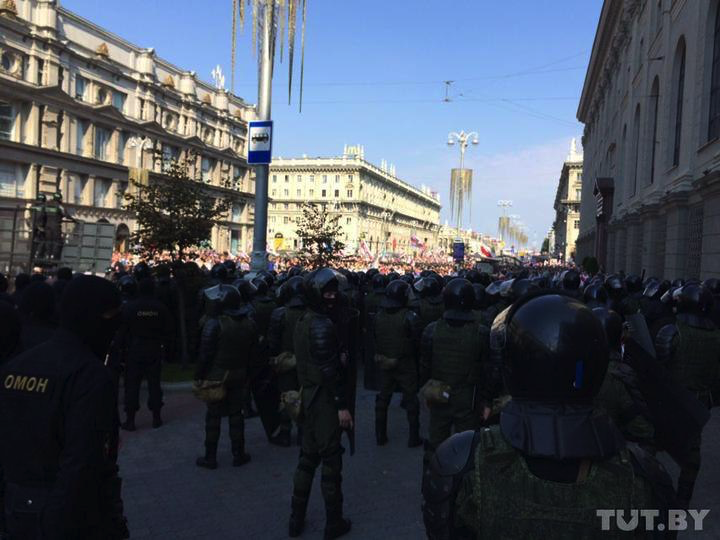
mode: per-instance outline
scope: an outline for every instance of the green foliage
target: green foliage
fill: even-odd
[[[200,181],[189,176],[189,160],[175,161],[166,162],[163,178],[145,184],[132,180],[132,187],[125,195],[125,208],[136,215],[138,228],[131,238],[132,243],[140,245],[142,255],[149,257],[166,250],[175,258],[181,258],[186,250],[193,247],[210,247],[210,235],[215,222],[225,218],[233,202],[232,198],[224,197],[219,199]],[[223,181],[223,187],[227,187],[228,181]],[[195,159],[195,155],[190,155],[188,159]]]
[[[549,238],[545,238],[543,241],[541,249],[541,253],[548,253],[549,251]]]
[[[583,269],[590,275],[594,275],[598,273],[599,269],[599,264],[596,258],[592,256],[588,256],[583,259],[582,264]]]
[[[298,222],[296,232],[302,243],[301,256],[305,265],[313,267],[329,266],[334,261],[340,258],[340,252],[345,246],[338,239],[342,234],[342,227],[338,224],[339,216],[333,216],[329,215],[325,206],[307,203],[302,206],[302,216]]]

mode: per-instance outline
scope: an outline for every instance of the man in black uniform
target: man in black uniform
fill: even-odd
[[[47,218],[46,205],[46,195],[43,193],[39,193],[36,198],[35,202],[30,209],[31,213],[31,228],[32,232],[31,243],[31,261],[35,261],[36,257],[42,260],[46,255],[46,222]]]
[[[122,424],[122,428],[129,431],[135,431],[135,416],[139,408],[139,395],[142,379],[146,378],[148,382],[148,407],[153,413],[153,428],[162,426],[161,411],[163,403],[160,383],[162,364],[171,334],[170,328],[171,320],[168,309],[154,297],[154,281],[150,278],[144,278],[138,284],[138,298],[123,305],[122,314],[123,323],[117,337],[117,345],[121,362],[125,367],[125,397],[124,406],[127,420]]]
[[[113,389],[110,377],[102,363],[118,325],[120,301],[116,288],[109,282],[97,277],[81,276],[68,284],[60,308],[61,326],[51,340],[10,360],[0,372],[0,462],[4,471],[6,532],[10,538],[116,539],[128,537],[122,511],[120,484],[110,442],[113,425]]]
[[[290,537],[297,537],[302,533],[308,501],[316,468],[322,463],[321,488],[325,503],[327,520],[324,536],[326,540],[334,539],[348,532],[351,527],[351,522],[343,517],[342,474],[342,455],[344,450],[340,443],[342,429],[352,429],[353,419],[349,409],[346,375],[341,360],[341,344],[338,338],[338,328],[330,316],[336,311],[339,292],[340,274],[329,268],[322,268],[309,275],[305,283],[308,309],[295,326],[294,345],[297,364],[298,381],[302,388],[302,409],[304,417],[304,431],[299,461],[295,474],[289,532]]]

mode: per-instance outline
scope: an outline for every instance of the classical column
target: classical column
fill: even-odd
[[[686,270],[686,260],[688,253],[687,249],[688,237],[688,210],[685,196],[678,194],[669,201],[666,208],[667,226],[665,258],[665,266],[662,273],[664,278],[671,279],[679,277],[684,277]]]
[[[700,279],[716,278],[720,278],[720,193],[715,193],[710,197],[706,198],[704,206],[704,224],[702,248],[701,271]]]

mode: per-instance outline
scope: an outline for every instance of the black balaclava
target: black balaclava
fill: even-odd
[[[120,323],[119,310],[121,303],[121,298],[118,290],[110,281],[94,276],[87,276],[83,275],[72,280],[65,288],[60,304],[60,327],[77,337],[83,343],[88,346],[99,359],[103,360]]]
[[[51,322],[55,314],[55,294],[53,288],[45,282],[33,282],[25,289],[19,302],[18,309],[21,317],[24,322],[36,321]]]

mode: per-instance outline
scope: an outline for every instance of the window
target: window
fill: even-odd
[[[327,184],[328,181],[327,176],[328,175],[324,175],[322,176],[323,182],[323,184]]]
[[[335,198],[339,198],[340,194],[339,196],[340,191],[337,189],[335,190],[334,191],[334,196]]]
[[[284,189],[283,193],[285,197],[288,197],[289,195],[289,189]]]
[[[284,210],[289,210],[289,204],[287,203],[283,203],[283,206]]]
[[[283,223],[285,224],[289,224],[289,216],[284,216],[283,219]]]
[[[352,218],[348,217],[346,219],[346,225],[351,225]]]
[[[309,197],[314,197],[314,189],[310,189],[309,192]]]
[[[0,59],[0,65],[3,70],[9,72],[12,68],[14,64],[14,58],[10,53],[6,52],[2,52]]]
[[[0,195],[11,197],[24,197],[25,193],[24,187],[25,181],[22,169],[19,165],[11,162],[0,162]]]
[[[324,199],[327,195],[327,193],[325,189],[323,189],[321,193],[321,195]]]
[[[110,98],[110,94],[109,93],[106,89],[101,87],[102,88],[98,88],[97,92],[97,96],[96,103],[100,105],[104,105],[107,104]]]
[[[650,143],[651,147],[650,152],[650,176],[649,180],[650,184],[654,184],[655,174],[656,148],[658,143],[657,138],[658,119],[659,109],[659,81],[658,77],[655,77],[650,95],[652,111],[652,122]]]
[[[69,191],[72,195],[72,201],[76,204],[83,204],[85,200],[84,197],[85,191],[88,181],[87,175],[73,175],[72,182],[72,189]]]
[[[297,175],[297,181],[299,184],[302,180],[302,175]]]
[[[289,175],[285,175],[284,177],[285,183],[289,183]]]
[[[168,169],[173,163],[178,161],[180,153],[179,148],[170,145],[162,144],[162,150],[163,170]]]
[[[296,195],[297,197],[301,197],[301,189],[297,189],[296,191]]]
[[[12,139],[13,135],[15,119],[14,108],[10,103],[0,102],[0,140],[8,140]]]
[[[348,198],[352,198],[353,196],[353,190],[347,190],[347,196]]]
[[[353,175],[348,175],[348,180],[351,184],[352,183],[354,178]]]
[[[75,84],[75,98],[77,99],[84,100],[87,86],[87,79],[79,75],[76,75]]]
[[[276,221],[276,216],[271,216],[270,215],[269,220],[271,223],[275,223]]]
[[[105,207],[107,200],[107,196],[110,190],[111,184],[111,180],[102,178],[95,178],[94,184],[93,195],[93,202],[94,206],[99,207]]]
[[[309,182],[314,183],[314,175],[310,175],[309,178]]]
[[[45,64],[44,60],[40,59],[37,59],[37,84],[40,85],[44,85],[45,75]]]
[[[123,209],[124,200],[124,196],[128,186],[128,182],[124,181],[120,181],[116,183],[116,209]]]
[[[142,120],[146,120],[147,118],[148,107],[147,102],[145,99],[140,99],[140,119]]]
[[[243,211],[244,209],[244,203],[236,203],[232,205],[232,221],[237,222],[241,220]]]
[[[272,183],[276,183],[277,181],[277,175],[273,175],[272,178]]]
[[[277,190],[275,189],[274,188],[271,192],[271,196],[275,197],[277,193]]]
[[[107,149],[111,134],[109,130],[101,127],[95,127],[95,133],[94,156],[96,159],[105,160],[107,159]]]
[[[115,108],[121,112],[124,112],[124,108],[127,95],[124,93],[117,91],[112,91],[112,103]]]
[[[76,123],[76,153],[79,155],[85,155],[85,140],[87,133],[89,125],[88,121],[80,119],[78,119]]]
[[[238,190],[242,188],[243,174],[243,169],[237,165],[233,165],[233,187]]]
[[[335,183],[339,183],[340,181],[340,175],[336,175],[335,178]]]
[[[635,112],[633,130],[633,152],[634,152],[632,164],[632,181],[630,193],[631,198],[636,194],[637,186],[637,180],[639,163],[640,145],[640,131],[641,133],[640,124],[641,112],[640,105],[638,104]]]
[[[682,133],[682,124],[685,76],[685,40],[681,38],[677,48],[676,56],[677,76],[675,77],[676,83],[676,95],[674,133],[673,156],[672,166],[679,166],[680,158],[681,143]]]
[[[575,192],[575,199],[577,200],[581,200],[581,189],[576,189]]]
[[[214,161],[210,158],[206,157],[202,157],[201,164],[201,175],[202,181],[209,184],[212,180],[212,171],[214,167]]]
[[[579,220],[575,220],[573,223],[574,229],[579,229]]]
[[[121,131],[120,134],[118,146],[118,164],[124,164],[125,160],[125,155],[126,149],[128,142],[131,137],[129,133],[125,131]]]

